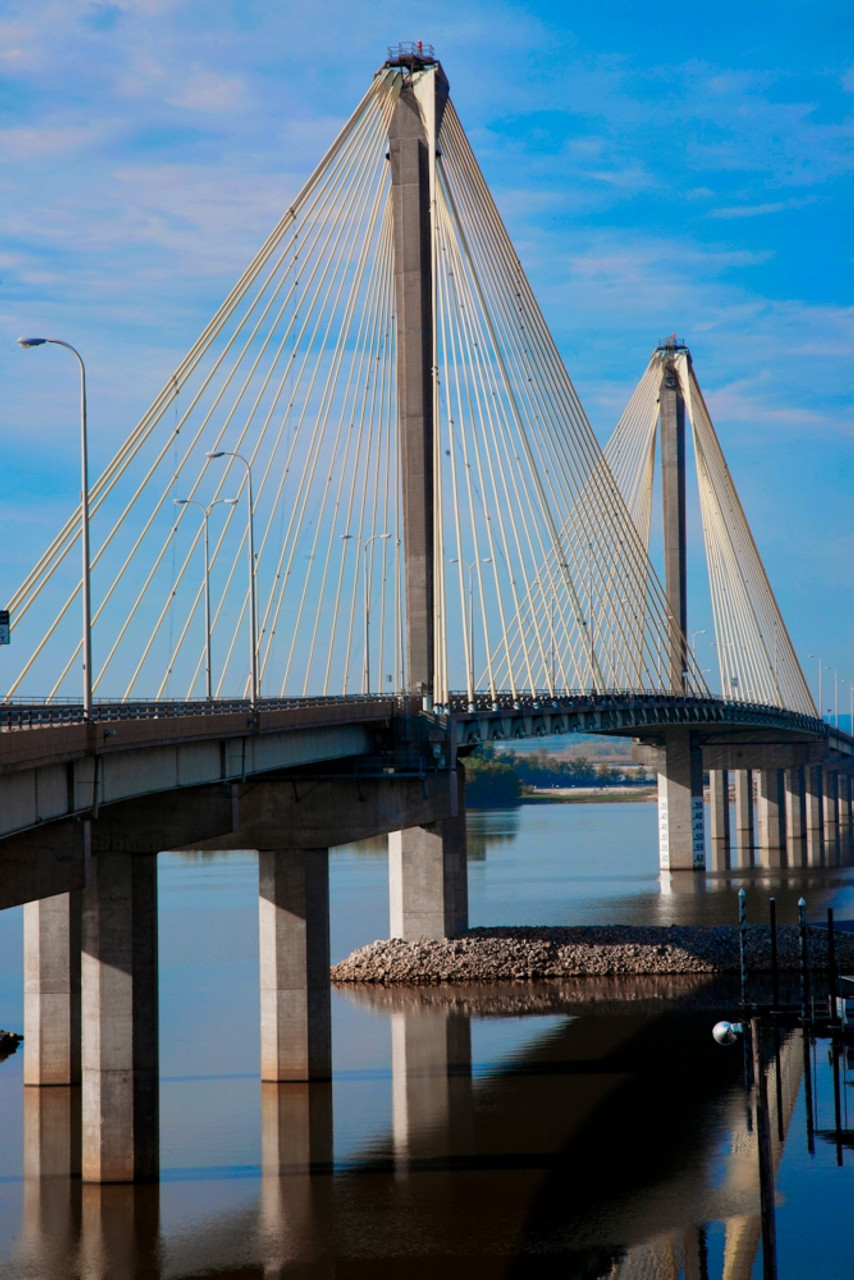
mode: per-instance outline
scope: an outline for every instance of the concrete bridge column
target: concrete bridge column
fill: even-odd
[[[660,866],[661,870],[705,870],[705,843],[701,748],[693,743],[689,729],[673,728],[666,731],[665,745],[659,756],[658,791],[659,842]]]
[[[23,910],[24,945],[24,1084],[29,1085],[68,1085],[80,1082],[80,994],[81,892],[74,891],[26,903]]]
[[[261,1076],[263,1081],[295,1081],[326,1080],[331,1077],[331,1031],[328,852],[324,849],[294,849],[259,852],[259,930],[261,1021]]]
[[[741,868],[749,867],[753,864],[754,828],[753,774],[751,770],[735,770],[735,810],[737,853],[737,866]]]
[[[851,774],[841,772],[838,776],[838,800],[840,829],[849,831],[852,824],[852,801]]]
[[[790,867],[804,866],[805,857],[804,840],[805,820],[804,781],[803,768],[798,766],[784,770],[785,806],[785,821],[787,862]]]
[[[716,872],[729,870],[731,863],[729,784],[729,771],[725,770],[709,770],[710,843],[711,849],[711,869]]]
[[[394,832],[389,835],[389,870],[390,936],[411,941],[422,937],[437,939],[456,936],[468,927],[468,909],[465,812],[438,822]]]
[[[783,866],[785,859],[785,828],[784,824],[785,800],[782,771],[778,769],[763,769],[758,772],[758,840],[759,866],[773,868]]]
[[[84,1181],[99,1183],[155,1179],[159,1171],[157,907],[157,854],[100,852],[92,860],[90,884],[83,890],[81,983],[82,991],[82,1174]]]
[[[820,866],[822,862],[822,772],[821,766],[804,766],[806,862],[808,866]]]
[[[836,843],[839,838],[839,812],[838,773],[831,769],[827,768],[822,770],[823,775],[822,784],[824,838],[827,843]]]

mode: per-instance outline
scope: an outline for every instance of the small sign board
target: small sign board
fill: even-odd
[[[10,623],[8,610],[0,610],[0,644],[10,644]]]

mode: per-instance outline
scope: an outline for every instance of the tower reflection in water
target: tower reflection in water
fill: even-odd
[[[732,1008],[736,993],[723,984],[676,978],[633,983],[515,984],[477,988],[343,991],[335,1002],[360,1044],[340,1043],[335,1107],[352,1114],[367,1074],[382,1117],[359,1147],[335,1140],[332,1085],[260,1084],[260,1164],[165,1172],[160,1186],[89,1186],[74,1178],[79,1100],[72,1089],[25,1089],[25,1169],[21,1225],[9,1276],[64,1280],[69,1277],[326,1276],[447,1276],[676,1277],[751,1277],[760,1250],[759,1175],[740,1053],[721,1052],[711,1043],[710,1026]],[[769,1108],[790,1143],[805,1143],[805,1125],[792,1124],[805,1061],[799,1032],[784,1035],[768,1064]],[[783,1145],[775,1122],[772,1135],[774,1166],[780,1163]],[[347,1059],[374,1067],[347,1070]]]

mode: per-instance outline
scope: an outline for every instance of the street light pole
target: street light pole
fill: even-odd
[[[18,345],[25,349],[48,344],[61,346],[70,351],[77,359],[80,369],[81,469],[81,530],[82,578],[83,711],[85,720],[91,719],[92,698],[91,612],[89,514],[86,374],[84,362],[79,352],[70,344],[62,340],[46,338],[18,338]]]
[[[593,546],[592,542],[588,542],[588,553],[587,557],[588,577],[588,628],[591,693],[596,692],[595,669],[595,648],[593,624],[593,565],[592,560]]]
[[[370,693],[370,606],[367,547],[375,540],[386,540],[392,536],[389,532],[373,535],[366,539],[348,533],[341,536],[341,540],[346,541],[355,538],[363,558],[364,635],[363,644],[364,652],[363,688],[362,692],[366,695]]]
[[[252,489],[252,472],[250,463],[240,454],[229,450],[210,451],[206,455],[210,460],[227,456],[237,459],[244,464],[247,475],[249,566],[250,649],[250,670],[251,708],[255,710],[258,699],[257,638],[256,577],[254,545],[254,515]]]
[[[819,719],[823,721],[823,691],[822,674],[823,664],[822,660],[818,655],[812,654],[807,654],[808,658],[813,658],[817,660],[818,664],[818,701]]]
[[[833,670],[834,674],[834,724],[837,729],[839,728],[839,714],[838,691],[839,680],[838,675],[838,670],[834,668],[828,668],[828,670]]]
[[[460,558],[453,558],[448,562],[461,564],[466,567],[468,576],[468,607],[467,626],[468,638],[467,653],[469,705],[469,710],[474,710],[474,644],[473,621],[473,570],[479,564],[492,563],[492,557],[476,558],[470,561]]]
[[[239,499],[215,499],[207,506],[195,499],[177,498],[173,502],[178,506],[193,505],[199,508],[203,514],[204,576],[204,598],[206,651],[206,696],[209,701],[212,697],[211,622],[209,576],[210,576],[209,551],[209,515],[214,506],[220,504],[235,505]]]

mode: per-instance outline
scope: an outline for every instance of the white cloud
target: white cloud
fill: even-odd
[[[240,104],[245,97],[246,90],[243,80],[238,77],[225,77],[209,71],[196,70],[185,83],[179,93],[173,95],[166,100],[174,105],[195,111],[208,112],[230,111]]]

